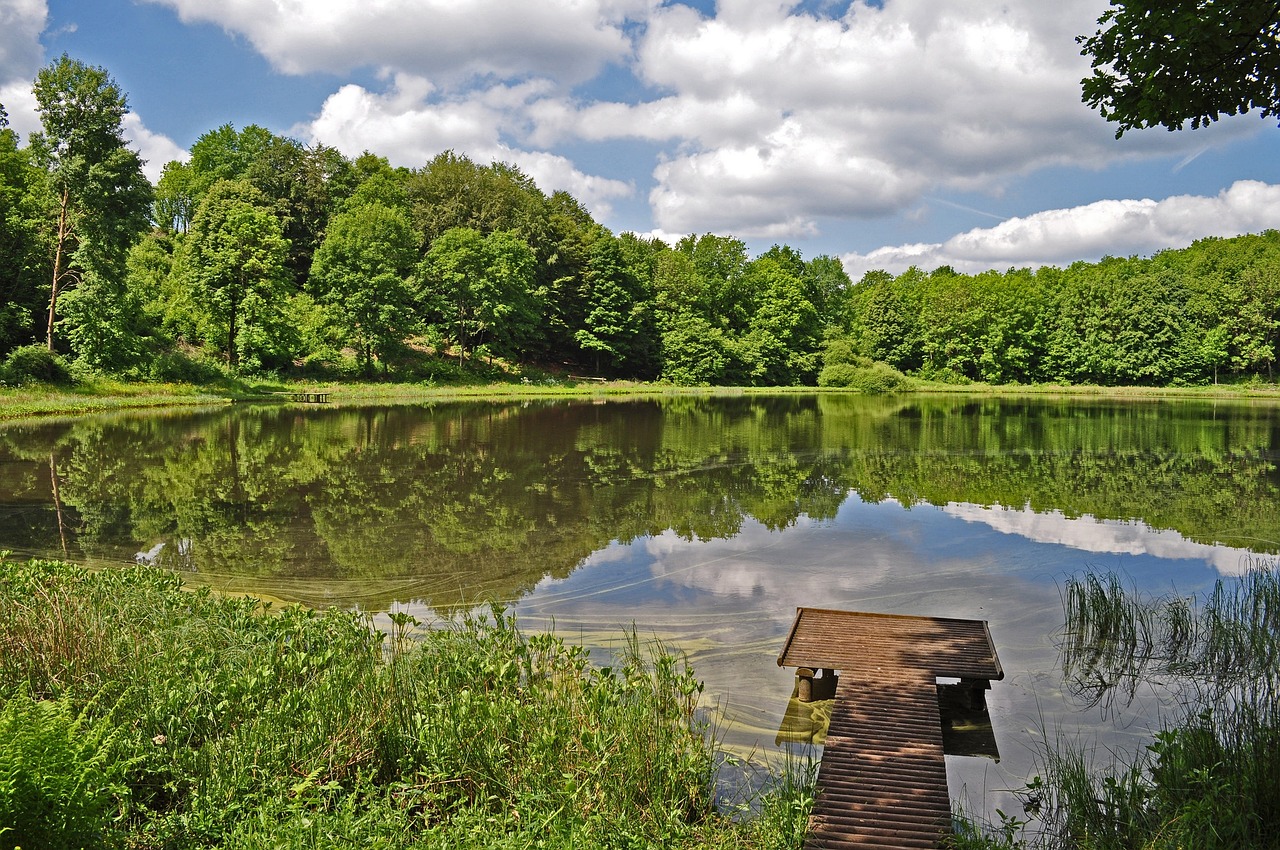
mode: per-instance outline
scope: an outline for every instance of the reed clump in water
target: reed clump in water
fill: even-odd
[[[1068,684],[1091,705],[1107,700],[1131,699],[1140,685],[1158,683],[1193,689],[1197,702],[1211,704],[1228,699],[1242,689],[1264,688],[1273,694],[1280,672],[1280,573],[1274,564],[1261,564],[1234,581],[1218,581],[1204,602],[1176,595],[1146,597],[1123,585],[1118,576],[1089,574],[1066,582],[1064,601],[1066,626],[1061,646],[1062,665]]]
[[[1280,574],[1275,563],[1260,563],[1238,580],[1220,581],[1203,601],[1173,595],[1151,599],[1125,587],[1116,575],[1086,575],[1068,582],[1064,592],[1066,627],[1062,643],[1062,663],[1069,684],[1091,705],[1129,701],[1144,684],[1161,687],[1173,694],[1179,709],[1175,719],[1154,734],[1153,743],[1138,754],[1109,753],[1104,756],[1062,739],[1043,753],[1043,773],[1027,789],[1044,828],[1032,841],[1038,846],[1088,848],[1280,848],[1280,709],[1277,705],[1278,649],[1280,642]]]
[[[0,849],[84,846],[144,848],[392,847],[772,847],[795,846],[793,801],[805,802],[805,790],[780,782],[777,802],[756,807],[762,816],[741,823],[717,809],[714,792],[715,745],[697,710],[701,684],[674,654],[629,635],[609,667],[590,663],[586,651],[552,635],[525,635],[502,609],[466,615],[408,635],[413,621],[397,614],[389,640],[357,612],[270,607],[255,600],[185,590],[177,578],[149,567],[93,572],[62,563],[0,561],[0,721],[29,730],[22,740],[60,742],[57,759],[14,752],[16,735],[0,740],[0,808],[53,813],[37,827],[0,823]],[[72,834],[56,821],[70,799],[85,814]],[[33,783],[8,782],[2,766],[20,762]]]
[[[1280,848],[1280,654],[1280,563],[1257,562],[1238,580],[1220,580],[1203,600],[1174,595],[1151,597],[1138,593],[1113,574],[1088,574],[1069,580],[1064,587],[1065,628],[1061,639],[1061,662],[1068,687],[1088,705],[1114,711],[1133,700],[1142,687],[1160,688],[1173,698],[1178,711],[1139,753],[1105,752],[1062,737],[1046,745],[1041,755],[1042,775],[1034,778],[1022,793],[1031,822],[1002,814],[1003,823],[986,826],[964,819],[952,846],[969,850],[1009,850],[1027,847],[1082,850],[1241,850],[1245,848]]]

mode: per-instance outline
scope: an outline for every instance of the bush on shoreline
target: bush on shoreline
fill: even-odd
[[[571,846],[798,847],[807,811],[805,787],[783,781],[753,820],[738,822],[715,806],[715,747],[696,709],[701,686],[683,663],[660,647],[644,647],[631,635],[611,667],[589,664],[586,651],[551,635],[524,635],[501,609],[465,616],[410,635],[411,619],[396,615],[390,637],[373,630],[367,617],[355,612],[284,607],[188,589],[173,575],[142,566],[94,572],[62,563],[0,561],[0,719],[41,713],[43,729],[66,744],[47,756],[23,756],[37,787],[65,788],[67,774],[96,778],[76,785],[71,795],[95,825],[92,838],[59,839],[53,831],[26,836],[0,822],[0,848],[83,846],[146,848],[285,847]],[[22,801],[0,775],[0,815]],[[0,769],[15,745],[0,742]]]
[[[70,368],[62,356],[51,351],[40,345],[30,345],[17,348],[10,352],[0,367],[0,381],[20,386],[36,382],[64,386],[74,383]]]

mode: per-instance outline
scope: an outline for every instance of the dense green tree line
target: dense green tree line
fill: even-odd
[[[914,268],[896,276],[872,272],[850,291],[847,344],[859,354],[906,372],[953,381],[1163,386],[1210,383],[1247,376],[1273,380],[1280,347],[1280,232],[1273,230],[1256,235],[1199,241],[1186,249],[1165,251],[1148,258],[1107,258],[1097,263],[1076,263],[1065,269],[1049,267],[963,275],[944,267],[929,273]]]
[[[555,363],[596,374],[693,383],[813,383],[824,330],[839,320],[838,300],[851,284],[836,260],[824,256],[808,262],[784,247],[752,260],[740,240],[709,234],[672,245],[606,230],[571,195],[543,193],[528,176],[509,164],[482,165],[450,150],[417,169],[396,169],[371,152],[350,160],[331,148],[307,146],[256,126],[216,128],[197,139],[188,162],[170,162],[153,190],[141,176],[140,162],[119,138],[126,100],[106,72],[64,57],[41,73],[36,85],[46,130],[24,147],[7,128],[0,139],[0,217],[6,255],[3,305],[0,309],[0,357],[25,344],[42,343],[91,369],[143,378],[200,378],[202,362],[244,372],[304,370],[417,378],[450,373],[449,360]],[[91,146],[66,127],[61,103],[77,97],[77,114],[97,115]],[[56,308],[61,301],[84,302],[80,311]],[[103,184],[104,173],[125,188]]]
[[[1187,250],[1054,268],[962,275],[948,270],[869,273],[855,286],[834,257],[805,258],[785,245],[751,258],[742,240],[707,233],[671,243],[607,230],[567,192],[545,193],[516,166],[482,165],[450,150],[417,168],[395,168],[373,152],[351,159],[326,146],[308,146],[257,126],[215,128],[196,140],[188,162],[170,162],[153,188],[120,134],[127,99],[107,73],[64,56],[40,72],[34,87],[44,128],[25,145],[0,122],[0,359],[19,347],[40,343],[86,370],[144,379],[202,380],[220,370],[345,377],[454,378],[474,364],[549,364],[581,373],[688,384],[775,385],[829,384],[892,388],[895,372],[956,380],[1167,385],[1273,373],[1280,336],[1280,237],[1274,234],[1201,242]]]

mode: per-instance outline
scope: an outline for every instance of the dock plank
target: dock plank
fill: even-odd
[[[800,607],[778,662],[780,666],[831,669],[841,671],[817,780],[817,792],[805,844],[805,848],[937,848],[952,828],[937,685],[938,676],[985,681],[1004,677],[986,621],[875,614]]]

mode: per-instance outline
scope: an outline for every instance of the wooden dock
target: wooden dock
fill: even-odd
[[[973,699],[981,699],[991,680],[1004,678],[986,621],[874,614],[801,607],[777,663],[781,666],[824,670],[823,678],[839,670],[834,703],[817,780],[817,792],[805,848],[937,848],[951,829],[951,808],[947,784],[937,678],[957,678],[972,688]]]
[[[326,404],[329,400],[329,392],[303,391],[285,391],[276,393],[276,396],[289,399],[288,401],[312,404]]]

